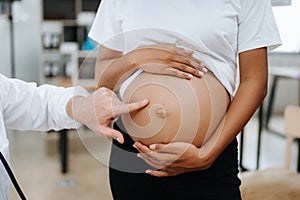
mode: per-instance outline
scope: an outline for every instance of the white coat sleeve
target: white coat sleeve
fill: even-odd
[[[81,125],[66,114],[66,105],[69,99],[74,96],[87,96],[88,92],[84,89],[80,87],[65,88],[48,85],[44,85],[37,87],[36,83],[28,83],[20,80],[7,78],[0,74],[0,96],[1,94],[0,102],[2,104],[4,120],[6,128],[21,130],[37,130],[41,131],[66,129],[71,128],[76,128]]]

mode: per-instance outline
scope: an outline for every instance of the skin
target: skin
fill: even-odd
[[[92,94],[88,97],[76,96],[70,99],[67,104],[66,109],[68,115],[77,121],[85,125],[89,128],[96,133],[105,135],[106,136],[115,139],[121,143],[125,142],[123,136],[120,132],[108,127],[113,119],[123,114],[138,110],[146,106],[149,102],[147,99],[128,104],[123,104],[118,98],[113,91],[103,87],[97,90]]]
[[[209,168],[224,149],[233,141],[240,131],[246,124],[263,100],[267,92],[268,69],[267,66],[267,48],[262,48],[244,52],[239,54],[240,78],[240,84],[225,117],[225,121],[222,130],[218,131],[207,143],[200,148],[198,148],[191,144],[181,142],[166,144],[153,144],[148,147],[138,142],[133,145],[141,153],[137,155],[145,160],[150,165],[161,170],[148,170],[145,172],[156,177],[174,176],[186,172],[200,170]],[[169,163],[171,159],[173,161],[175,156],[180,157],[173,162]],[[210,144],[214,144],[212,149]],[[249,101],[249,97],[251,97],[251,101]],[[182,153],[184,149],[186,149],[183,154]]]
[[[169,143],[177,141],[191,143],[199,147],[205,143],[209,137],[213,134],[218,126],[222,126],[221,122],[224,115],[230,102],[230,98],[225,88],[211,72],[206,73],[202,78],[194,77],[190,80],[182,79],[173,76],[159,75],[143,72],[134,79],[126,89],[122,97],[122,101],[126,103],[146,98],[149,98],[149,104],[141,110],[128,115],[123,115],[121,119],[126,130],[133,140],[148,145],[155,143]]]
[[[193,76],[202,77],[207,70],[202,62],[194,58],[192,51],[187,51],[182,48],[177,48],[176,46],[167,44],[160,44],[152,46],[139,48],[125,55],[121,52],[112,50],[101,45],[95,69],[95,78],[97,81],[97,87],[105,87],[112,90],[118,90],[121,83],[135,71],[139,68],[143,68],[143,70],[149,73],[171,75],[190,80]],[[121,143],[125,142],[123,136],[119,132],[112,135],[106,134],[116,139]],[[153,63],[157,63],[156,67],[148,67]]]
[[[206,143],[199,148],[192,144],[181,142],[177,142],[166,144],[154,144],[147,146],[137,142],[133,146],[140,152],[138,156],[150,165],[159,170],[148,170],[145,172],[156,177],[174,176],[183,173],[205,169],[209,168],[220,154],[236,137],[252,116],[267,94],[268,67],[267,60],[267,47],[246,51],[239,54],[240,84],[226,114],[222,128],[215,133]],[[121,52],[116,52],[104,47],[104,51],[100,53],[96,69],[99,70],[96,77],[99,78],[99,85],[106,83],[109,87],[114,88],[118,81],[127,72],[148,61],[154,60],[168,65],[180,62],[178,58],[178,51],[168,51],[174,53],[165,57],[161,56],[160,59],[147,57],[147,51],[135,58],[134,54],[128,56],[122,56]],[[188,62],[181,69],[174,66],[172,70],[176,69],[183,72],[177,72],[182,75],[177,77],[188,78],[187,73],[196,72],[189,69],[199,67],[195,66],[188,67]],[[109,70],[101,71],[107,62],[112,63]],[[158,49],[150,49],[155,51],[148,55],[161,55]],[[125,61],[128,65],[120,66],[121,60]],[[189,52],[183,56],[192,56],[192,52]],[[148,59],[136,60],[133,59],[139,59],[144,56]],[[156,73],[164,74],[162,70]],[[182,51],[179,55],[183,57]],[[110,80],[115,77],[114,81]],[[100,73],[104,76],[99,76]],[[251,101],[248,100],[251,96]]]

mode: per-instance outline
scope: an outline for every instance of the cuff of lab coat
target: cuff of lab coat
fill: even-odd
[[[83,88],[78,86],[76,86],[74,87],[68,88],[63,99],[62,100],[62,116],[66,119],[64,122],[67,127],[71,128],[75,128],[75,129],[79,128],[82,124],[72,118],[67,114],[66,107],[68,102],[72,97],[77,96],[81,96],[85,97],[89,96],[89,92]]]

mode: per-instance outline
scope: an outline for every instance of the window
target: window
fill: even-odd
[[[282,41],[283,45],[273,51],[277,52],[284,52],[291,53],[300,52],[300,20],[299,22],[300,16],[300,0],[292,0],[291,6],[279,6],[273,7],[274,16],[278,26]],[[277,0],[278,3],[279,0]]]
[[[271,0],[272,6],[282,6],[291,5],[291,0]]]

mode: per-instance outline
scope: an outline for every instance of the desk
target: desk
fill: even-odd
[[[273,82],[272,82],[270,94],[267,111],[266,115],[265,128],[269,130],[268,124],[272,113],[272,110],[274,99],[277,83],[279,79],[280,78],[284,78],[295,79],[299,80],[299,89],[300,87],[300,67],[296,66],[288,66],[284,67],[278,66],[271,66],[269,69],[269,75],[274,76]],[[264,102],[260,105],[259,110],[259,114],[258,118],[259,122],[258,135],[257,159],[256,166],[256,170],[259,168],[261,139],[261,135],[263,127],[264,122],[264,118],[263,107]],[[242,162],[243,156],[243,137],[244,131],[243,129],[241,133],[240,152],[240,166],[242,171],[244,171],[249,170],[244,167]],[[297,139],[298,143],[298,162],[297,171],[300,172],[300,139]],[[299,105],[300,107],[300,90],[299,92],[299,98],[298,96]]]

